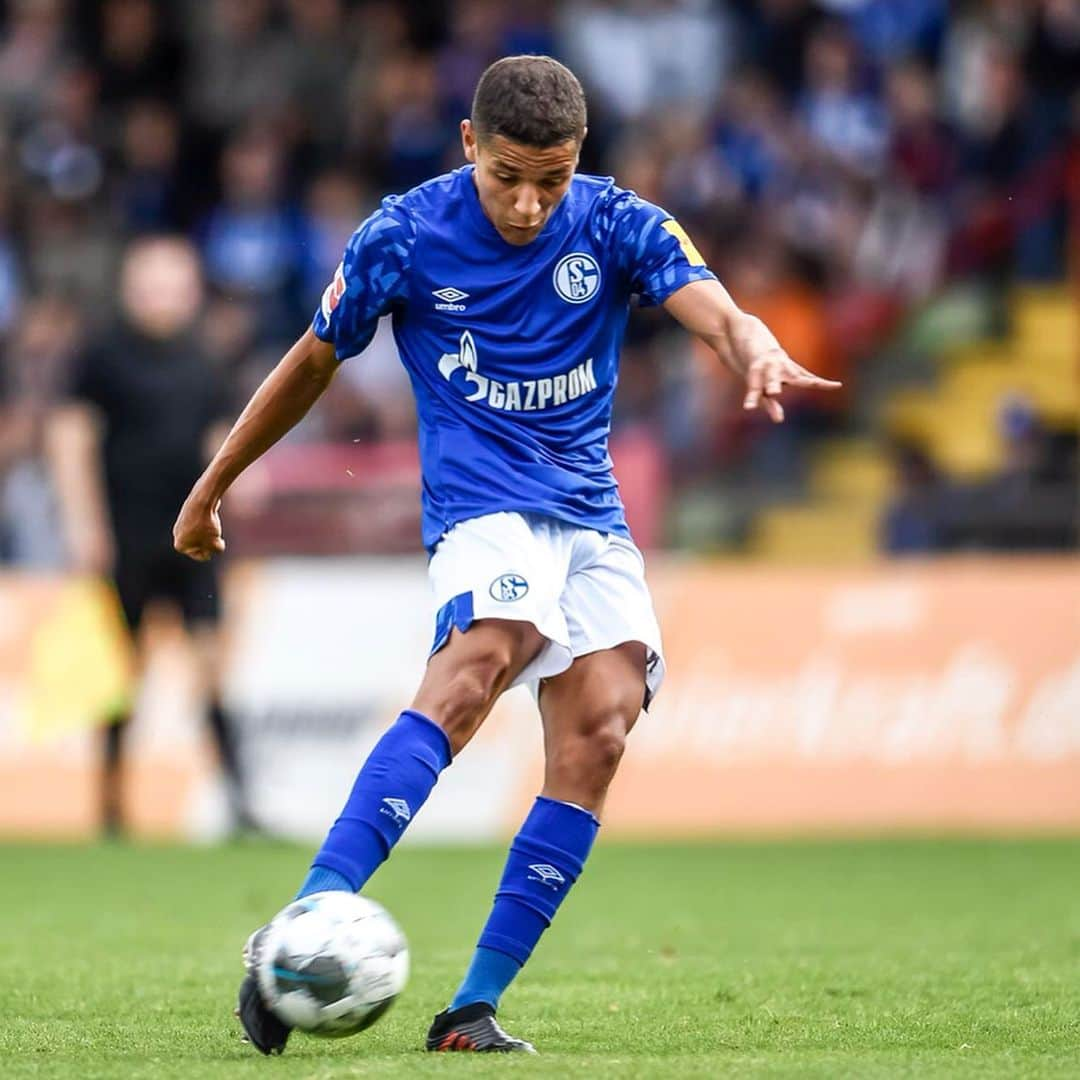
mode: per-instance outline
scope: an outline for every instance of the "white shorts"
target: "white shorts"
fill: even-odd
[[[440,541],[429,563],[429,578],[438,610],[432,654],[444,645],[453,627],[464,632],[475,619],[492,618],[531,621],[548,642],[511,685],[531,684],[535,693],[541,680],[565,672],[577,657],[637,640],[647,646],[646,706],[658,690],[665,672],[659,628],[644,576],[644,558],[630,539],[602,533],[535,513],[501,512],[459,522]]]

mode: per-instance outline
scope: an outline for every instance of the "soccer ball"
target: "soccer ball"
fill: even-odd
[[[256,975],[263,1000],[282,1022],[307,1032],[326,1037],[343,1037],[362,1031],[376,1022],[387,1010],[406,985],[409,966],[408,948],[404,935],[387,911],[372,899],[341,891],[315,893],[290,903],[272,921],[259,948]]]

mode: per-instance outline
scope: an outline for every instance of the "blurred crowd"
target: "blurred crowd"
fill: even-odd
[[[808,441],[855,423],[863,367],[910,313],[955,282],[1060,281],[1077,252],[1075,188],[1080,184],[1080,2],[1076,0],[652,0],[386,2],[380,0],[5,0],[0,12],[0,558],[41,565],[63,561],[43,448],[47,415],[64,392],[69,367],[118,320],[116,280],[125,245],[147,232],[185,236],[199,254],[206,293],[191,341],[221,373],[234,412],[307,323],[353,229],[386,192],[400,191],[461,163],[458,128],[481,70],[501,54],[544,51],[566,61],[585,83],[591,113],[581,169],[608,175],[676,214],[741,305],[765,318],[791,353],[812,370],[845,381],[843,394],[793,402],[782,430],[743,418],[732,383],[660,313],[636,313],[627,338],[617,412],[619,431],[650,434],[677,496],[726,475],[779,491],[798,486]],[[348,366],[295,438],[313,443],[381,443],[410,439],[415,421],[408,389],[387,334],[381,332],[365,360]]]

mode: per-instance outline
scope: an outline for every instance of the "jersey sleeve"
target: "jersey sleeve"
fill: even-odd
[[[694,281],[710,279],[715,280],[715,276],[708,268],[703,257],[678,222],[664,210],[628,191],[621,191],[614,202],[612,219],[613,238],[621,266],[629,281],[631,292],[638,294],[642,306],[659,305],[681,287]]]
[[[361,353],[371,341],[380,317],[390,312],[395,303],[404,300],[407,290],[407,280],[415,239],[415,226],[394,197],[387,197],[379,209],[363,222],[348,241],[343,258],[323,295],[312,324],[315,335],[324,341],[333,344],[339,361]]]

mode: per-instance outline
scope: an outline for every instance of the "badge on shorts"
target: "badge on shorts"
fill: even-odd
[[[529,586],[526,580],[518,574],[509,573],[501,575],[492,582],[489,588],[489,593],[494,600],[501,602],[511,602],[521,599],[527,594]]]

